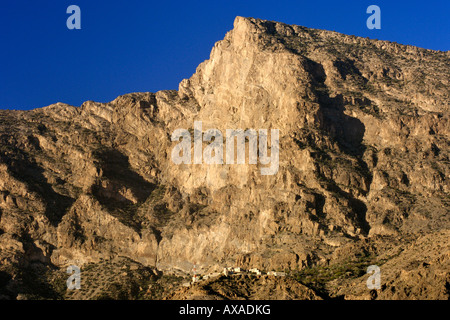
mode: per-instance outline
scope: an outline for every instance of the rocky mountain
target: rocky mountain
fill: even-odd
[[[448,299],[450,292],[450,161],[450,126],[449,109],[450,53],[250,18],[236,17],[233,30],[215,45],[208,60],[200,64],[192,78],[181,81],[179,90],[126,94],[108,103],[85,102],[80,108],[61,103],[29,111],[0,111],[0,295],[6,299],[47,298],[179,298],[220,296],[226,298],[267,298],[274,297],[307,299],[341,297],[349,299],[371,298],[366,285],[368,264],[380,266],[382,285],[376,296],[385,299]],[[266,163],[252,164],[247,153],[243,164],[174,163],[171,152],[178,143],[171,138],[176,129],[186,129],[193,136],[213,128],[225,134],[226,130],[278,129],[279,171],[268,175],[260,174]],[[263,271],[285,271],[288,275],[281,279],[242,277],[240,281],[222,279],[205,284],[185,288],[180,285],[192,272],[194,265],[200,274],[222,271],[224,267],[258,268]],[[75,293],[65,288],[67,265],[78,265],[82,272],[82,291]],[[269,153],[277,152],[273,140],[269,144]],[[201,122],[202,130],[194,130],[194,122]],[[94,271],[89,284],[83,276]],[[206,149],[209,144],[203,136],[202,148]]]

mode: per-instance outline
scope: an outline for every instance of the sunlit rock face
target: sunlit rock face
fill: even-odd
[[[61,103],[30,111],[0,111],[0,268],[21,267],[37,262],[62,267],[124,257],[165,272],[176,270],[189,272],[195,264],[199,270],[216,271],[230,265],[265,270],[300,270],[308,266],[328,264],[368,252],[381,254],[390,240],[401,245],[402,240],[443,232],[449,228],[450,167],[449,162],[449,53],[436,51],[251,18],[236,17],[233,29],[214,45],[209,60],[200,64],[192,78],[181,81],[178,91],[127,94],[107,103],[86,102],[78,108]],[[245,160],[239,164],[224,161],[220,164],[194,163],[194,137],[200,135],[200,156],[212,141],[201,141],[209,128],[223,133],[223,152],[226,156],[226,130],[268,130],[267,149],[269,155],[279,149],[279,160],[276,173],[264,175],[261,170],[270,166],[257,157],[256,165],[249,160],[249,139],[244,140]],[[175,164],[171,151],[181,141],[172,141],[172,133],[178,129],[188,130],[191,140],[191,163]],[[274,129],[279,133],[276,148],[270,137]],[[201,132],[195,131],[194,122],[202,122]],[[448,263],[448,254],[443,258],[436,263]]]

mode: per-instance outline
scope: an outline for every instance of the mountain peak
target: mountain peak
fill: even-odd
[[[126,94],[108,103],[86,102],[79,109],[62,104],[27,112],[0,111],[0,252],[0,270],[18,278],[26,267],[38,261],[50,272],[55,267],[89,264],[100,270],[108,260],[155,269],[153,276],[176,273],[187,276],[195,266],[203,274],[217,273],[230,266],[267,271],[286,270],[295,275],[324,268],[339,272],[335,283],[348,284],[338,290],[331,286],[327,294],[364,297],[367,293],[361,284],[366,265],[386,263],[390,269],[384,276],[387,289],[380,293],[383,298],[392,298],[395,292],[412,292],[398,274],[409,274],[419,297],[427,280],[433,288],[445,288],[450,254],[443,249],[448,243],[450,176],[449,58],[447,53],[251,18],[236,17],[233,29],[212,48],[210,58],[199,65],[193,76],[180,82],[179,90]],[[203,161],[211,148],[220,155],[236,149],[236,161],[211,163]],[[291,279],[271,281],[281,288],[295,288],[299,296],[316,296],[307,288],[294,283]],[[279,150],[279,170],[273,175],[261,175],[261,169],[267,168],[267,158]],[[410,273],[411,267],[426,253],[431,267]],[[173,161],[173,155],[181,143],[186,154],[195,155],[184,162]],[[267,148],[265,157],[250,161],[255,146]],[[266,144],[261,143],[261,132],[278,133]],[[429,294],[440,298],[449,297],[445,290],[437,289]],[[243,133],[226,141],[228,131]],[[349,261],[359,271],[347,270]],[[258,132],[258,140],[253,139],[252,132]],[[238,150],[244,151],[238,161]]]

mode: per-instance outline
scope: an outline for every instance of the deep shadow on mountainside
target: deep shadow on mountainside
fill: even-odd
[[[237,17],[232,30],[212,48],[210,59],[199,65],[194,75],[180,83],[179,90],[126,94],[108,103],[85,102],[80,108],[61,103],[29,111],[0,111],[0,299],[371,299],[448,299],[450,294],[450,196],[449,53],[256,19]],[[279,129],[280,164],[277,175],[260,175],[261,164],[222,165],[175,165],[171,160],[171,134],[177,128],[193,129],[194,121],[202,121],[203,129]],[[187,286],[195,266],[198,275],[220,273],[225,267],[256,268],[264,274],[218,276]],[[66,289],[66,267],[74,264],[81,268],[81,290]],[[378,265],[381,270],[381,287],[375,294],[366,287],[368,265]],[[265,274],[270,271],[283,271],[287,275],[278,277]]]

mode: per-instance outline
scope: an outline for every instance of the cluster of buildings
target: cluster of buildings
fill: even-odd
[[[245,270],[239,267],[225,267],[222,273],[219,272],[211,273],[203,276],[197,275],[194,268],[194,274],[192,278],[192,283],[198,282],[201,280],[207,280],[213,278],[219,277],[219,276],[223,275],[227,277],[233,275],[248,274],[252,274],[257,276],[261,276],[263,272],[256,268],[248,269],[250,270]],[[270,271],[266,273],[269,276],[286,276],[285,272]]]

